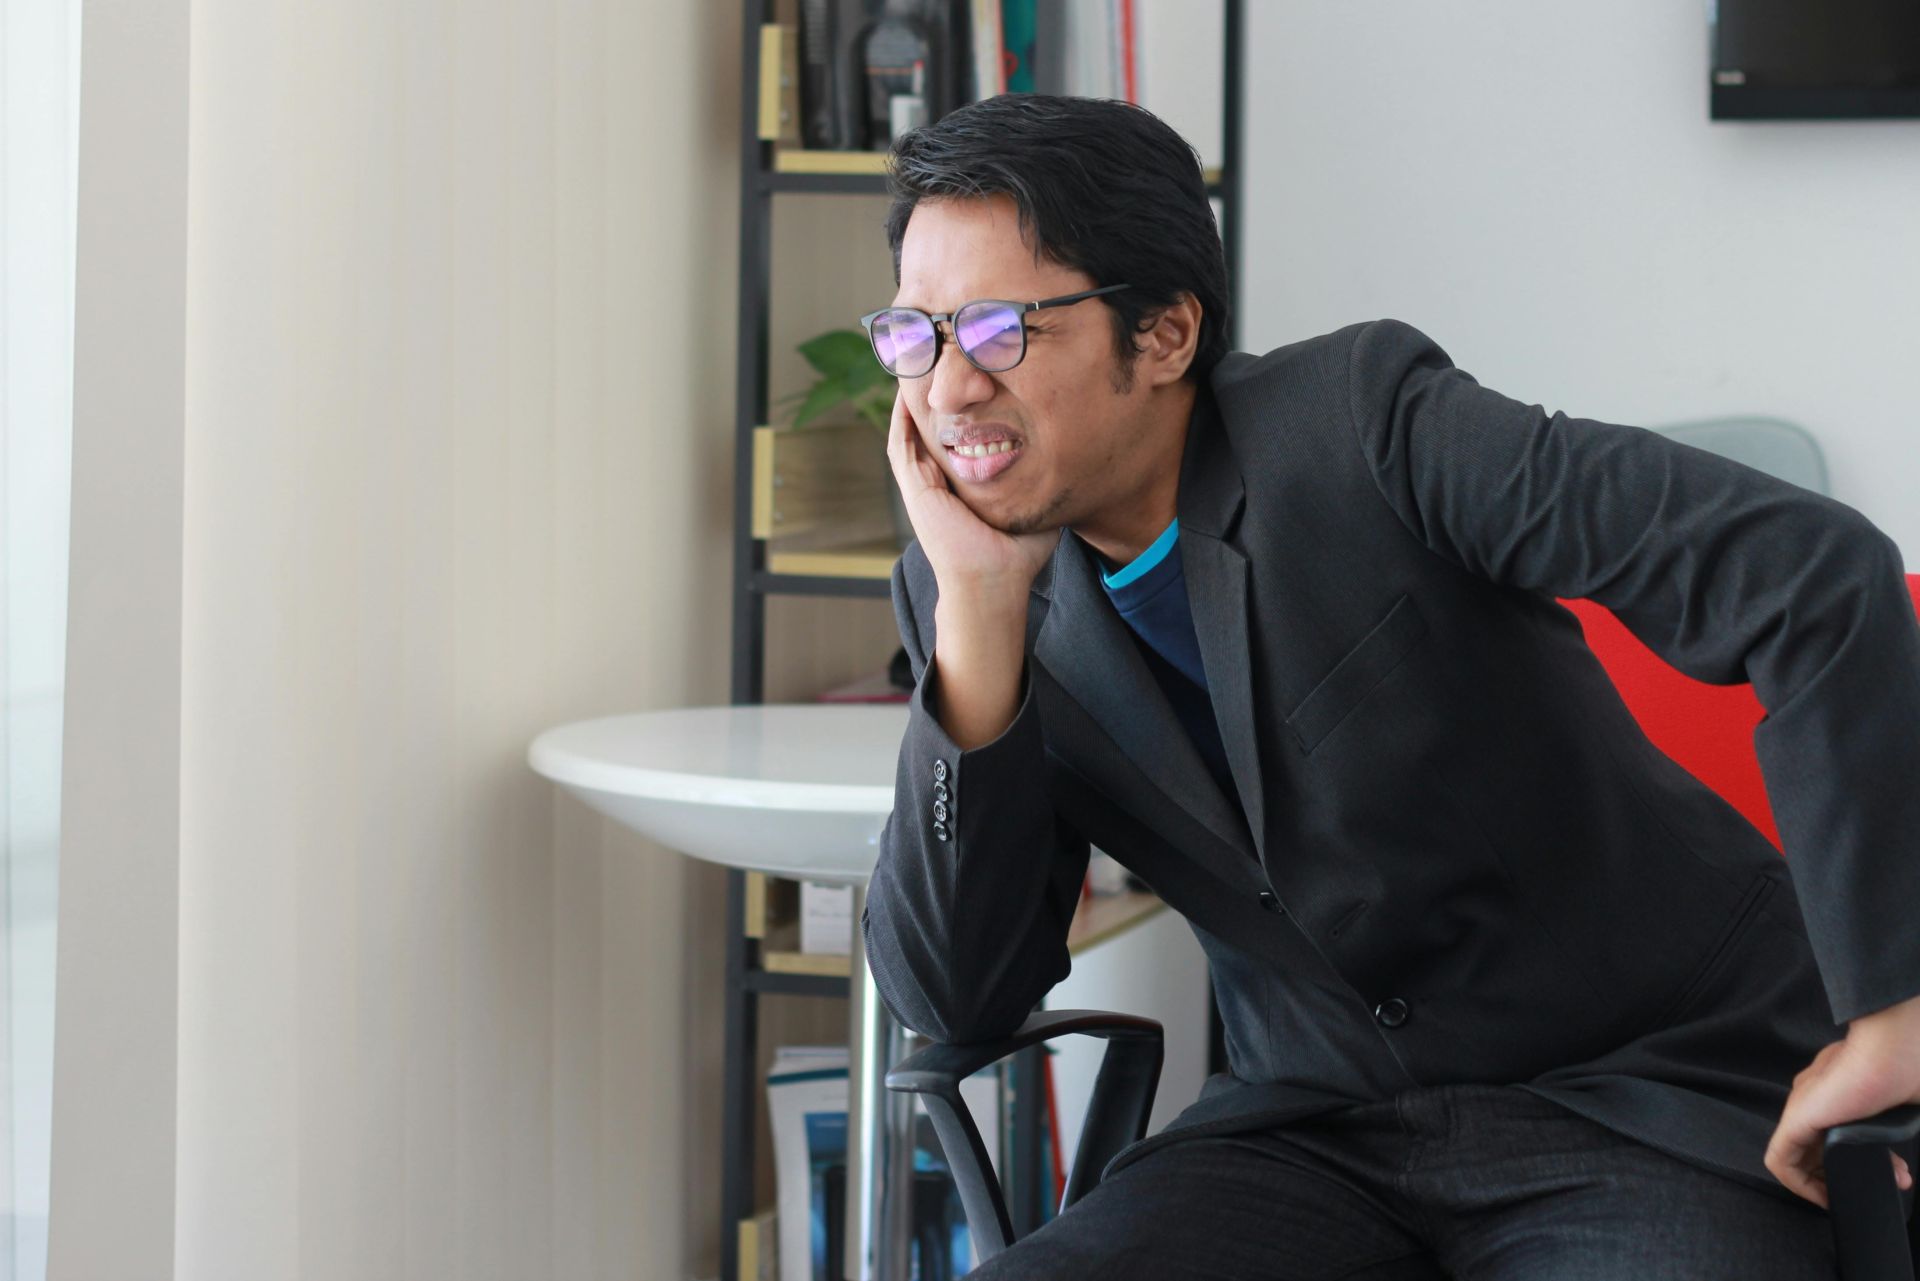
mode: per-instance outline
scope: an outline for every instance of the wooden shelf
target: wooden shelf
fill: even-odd
[[[881,151],[836,151],[775,148],[773,170],[777,173],[884,175],[887,152]]]
[[[880,539],[838,547],[803,551],[768,550],[767,569],[774,573],[797,575],[887,580],[903,549],[896,539]]]
[[[777,1235],[777,1207],[769,1206],[760,1209],[750,1218],[742,1219],[737,1222],[738,1266],[741,1281],[759,1281],[764,1276],[776,1275],[779,1245]]]
[[[762,970],[773,973],[799,974],[847,978],[850,973],[850,961],[848,955],[831,953],[807,953],[799,950],[799,925],[796,920],[768,924],[760,958]]]
[[[766,569],[774,574],[886,580],[902,550],[888,496],[893,481],[882,440],[869,423],[860,422],[794,427],[757,426],[753,435],[751,536],[766,541]]]
[[[1142,891],[1129,891],[1118,894],[1101,895],[1081,900],[1068,934],[1069,954],[1077,954],[1110,940],[1166,909],[1166,904],[1156,894]]]
[[[776,147],[773,151],[772,172],[776,174],[839,175],[885,176],[887,151],[839,151],[784,148]],[[1220,166],[1204,166],[1202,172],[1203,180],[1209,188],[1217,188],[1221,182],[1222,170]]]

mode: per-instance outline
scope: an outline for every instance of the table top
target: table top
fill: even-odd
[[[908,717],[907,704],[771,704],[664,709],[574,722],[541,733],[529,747],[528,762],[538,772],[560,783],[655,800],[879,816],[891,813],[898,756]]]

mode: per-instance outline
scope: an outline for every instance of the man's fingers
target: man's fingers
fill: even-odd
[[[1824,1174],[1816,1149],[1796,1140],[1784,1131],[1777,1131],[1764,1156],[1764,1164],[1784,1186],[1796,1194],[1824,1208],[1827,1204]]]
[[[903,462],[904,439],[902,394],[897,390],[894,404],[891,412],[886,445],[888,455],[897,475]]]
[[[1824,1208],[1829,1206],[1828,1193],[1823,1164],[1814,1156],[1812,1147],[1794,1150],[1786,1145],[1768,1149],[1765,1160],[1767,1167],[1785,1187],[1806,1199]],[[1904,1190],[1914,1186],[1914,1177],[1908,1162],[1889,1148],[1891,1166],[1897,1188]]]
[[[893,412],[890,420],[887,450],[896,483],[903,496],[911,494],[916,487],[913,482],[916,475],[924,484],[924,475],[920,472],[913,448],[915,432],[912,427],[903,392],[897,391]]]

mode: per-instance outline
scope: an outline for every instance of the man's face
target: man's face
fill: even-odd
[[[926,451],[937,460],[957,496],[988,524],[1015,535],[1072,525],[1126,488],[1143,448],[1130,430],[1141,416],[1146,387],[1117,390],[1121,379],[1109,309],[1099,298],[1027,313],[1027,352],[1020,364],[1002,373],[984,373],[965,359],[944,322],[935,369],[922,377],[898,380]],[[975,299],[1043,300],[1121,281],[1094,281],[1083,272],[1036,260],[1019,233],[1017,213],[1010,197],[924,200],[916,206],[902,240],[899,289],[891,304],[943,314]],[[1006,454],[970,458],[953,447],[973,440],[1013,442]]]

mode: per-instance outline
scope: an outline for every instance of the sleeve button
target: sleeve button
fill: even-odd
[[[942,759],[936,759],[934,762],[934,776],[937,781],[944,781],[948,773],[948,768],[946,762]]]

